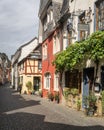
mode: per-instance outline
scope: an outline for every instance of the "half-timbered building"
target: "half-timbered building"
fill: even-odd
[[[27,91],[27,90],[26,84],[29,80],[32,84],[33,91],[36,91],[40,89],[41,87],[41,68],[42,70],[41,65],[41,44],[36,43],[38,42],[36,38],[32,40],[22,48],[21,52],[21,56],[19,57],[18,64],[19,80],[19,84],[22,84],[22,93],[28,92]]]

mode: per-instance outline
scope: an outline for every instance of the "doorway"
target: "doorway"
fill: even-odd
[[[34,77],[34,89],[35,91],[39,91],[40,85],[40,77]]]
[[[83,101],[86,96],[88,96],[90,91],[93,91],[93,87],[94,77],[94,67],[90,67],[92,68],[87,68],[83,69],[83,80],[82,93],[82,101]],[[84,107],[84,103],[82,102],[82,106]]]
[[[102,66],[101,69],[101,82],[102,90],[104,90],[104,66]]]

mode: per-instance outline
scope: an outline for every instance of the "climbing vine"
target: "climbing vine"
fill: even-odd
[[[57,55],[56,56],[55,61],[54,59],[53,63],[55,66],[57,71],[61,71],[60,72],[65,70],[69,70],[74,68],[79,65],[83,64],[83,63],[86,59],[90,59],[92,60],[98,65],[99,60],[103,59],[104,57],[104,31],[98,31],[94,33],[89,37],[85,40],[84,41],[76,42],[75,43],[70,45],[66,50],[61,52]]]

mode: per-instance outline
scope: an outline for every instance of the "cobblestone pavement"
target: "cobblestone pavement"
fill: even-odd
[[[92,117],[87,117],[82,113],[84,112],[78,112],[61,104],[57,104],[54,102],[50,102],[46,99],[41,98],[35,95],[21,95],[14,90],[12,89],[8,86],[3,86],[1,87],[0,88],[0,130],[104,130],[104,118]]]

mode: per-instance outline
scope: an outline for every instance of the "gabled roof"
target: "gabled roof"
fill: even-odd
[[[38,38],[35,38],[37,37],[34,38],[30,41],[24,44],[18,48],[14,55],[12,55],[11,60],[12,61],[12,65],[14,65],[16,62],[17,64],[20,56],[21,56],[21,52],[22,48],[28,45],[33,41]]]
[[[63,0],[42,0],[40,1],[39,14],[39,18],[41,15],[42,17],[44,13],[45,15],[45,11],[47,11],[48,6],[51,4],[56,3],[56,5],[62,5]],[[56,13],[57,13],[57,12],[56,11]]]
[[[20,58],[19,56],[18,63],[25,59],[34,49],[38,44],[38,42],[37,38],[32,39],[30,42],[29,42],[21,46],[19,49],[21,49]]]
[[[39,59],[41,60],[42,58],[42,44],[38,44],[35,48],[28,56],[28,58]]]

